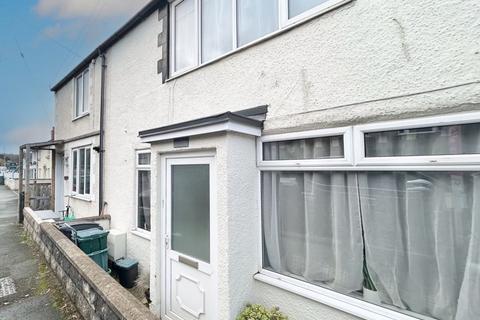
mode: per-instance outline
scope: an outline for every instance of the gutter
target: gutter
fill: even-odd
[[[99,215],[103,215],[104,203],[104,157],[105,149],[104,151],[105,131],[105,89],[106,69],[107,67],[105,53],[98,52],[101,58],[101,93],[100,102],[100,131],[99,162]]]

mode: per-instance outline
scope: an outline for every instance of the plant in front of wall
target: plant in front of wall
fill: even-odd
[[[237,318],[236,320],[288,320],[287,316],[280,312],[278,307],[269,310],[265,307],[261,305],[255,304],[247,304],[245,308]]]

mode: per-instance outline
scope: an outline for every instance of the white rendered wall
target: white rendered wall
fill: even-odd
[[[96,59],[91,62],[89,66],[89,90],[88,107],[89,111],[87,115],[78,119],[74,118],[75,98],[75,80],[73,79],[70,81],[55,94],[55,139],[60,140],[70,139],[94,132],[99,130],[100,118],[100,101],[101,69],[101,59]]]
[[[127,232],[127,256],[139,260],[141,272],[148,272],[150,263],[150,240],[146,237],[142,237],[133,231],[136,225],[136,151],[149,148],[149,144],[140,144],[138,136],[138,132],[144,128],[148,118],[158,118],[157,110],[161,103],[159,90],[162,86],[161,74],[157,74],[157,60],[162,58],[161,49],[157,45],[157,38],[162,29],[162,24],[167,22],[157,20],[159,15],[155,12],[110,49],[107,54],[106,110],[105,143],[105,189],[104,200],[108,203],[107,211],[112,217],[111,224],[113,228]]]
[[[70,81],[55,94],[55,140],[68,140],[99,131],[100,109],[101,59],[93,60],[89,67],[89,102],[88,100],[89,111],[87,115],[78,119],[74,119],[75,83],[73,79]],[[63,189],[64,193],[64,204],[71,206],[76,217],[80,217],[95,216],[99,214],[98,193],[98,178],[99,174],[98,163],[98,153],[92,150],[91,157],[91,196],[89,200],[72,197],[71,189],[72,177],[72,166],[71,155],[72,149],[82,146],[90,146],[94,147],[99,145],[99,135],[88,138],[69,142],[64,145],[64,177],[63,181],[64,185]]]
[[[157,45],[157,38],[161,28],[156,13],[148,18],[110,49],[107,55],[107,83],[106,172],[105,199],[108,203],[108,211],[112,216],[112,227],[127,231],[135,224],[135,150],[149,147],[139,142],[138,131],[206,116],[226,111],[233,111],[265,104],[270,105],[264,133],[272,133],[348,125],[390,119],[480,109],[480,48],[475,45],[480,37],[478,22],[479,2],[475,0],[406,1],[357,0],[267,41],[163,84],[156,68],[161,52]],[[245,285],[250,291],[250,301],[280,306],[292,319],[352,319],[349,315],[304,298],[253,280],[253,273],[252,280]],[[141,261],[142,268],[148,268],[150,241],[128,232],[128,253]],[[236,278],[234,270],[228,269],[224,283],[233,285],[227,288],[220,288],[230,299],[230,306],[220,306],[222,314],[232,316],[241,299],[230,294],[236,290],[246,290],[234,284]],[[253,174],[249,162],[241,164],[233,152],[230,156],[247,178]],[[229,196],[224,202],[236,206],[258,206]],[[234,262],[236,251],[226,246],[226,261]],[[246,246],[235,249],[244,252],[237,257],[245,257]],[[253,267],[249,264],[238,268],[242,272]],[[232,235],[222,234],[223,239],[233,239],[234,229]],[[57,94],[57,102],[64,99],[68,102],[68,98]],[[248,181],[258,187],[258,179]],[[61,132],[72,130],[68,124]],[[234,197],[237,193],[233,189],[228,192]],[[227,170],[235,170],[235,164]],[[228,149],[228,138],[224,147]],[[244,154],[251,156],[253,151]],[[248,215],[255,211],[242,213]]]

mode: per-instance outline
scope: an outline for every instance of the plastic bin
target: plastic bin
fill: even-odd
[[[62,223],[58,225],[59,230],[68,238],[73,241],[75,241],[75,236],[72,234],[77,232],[78,231],[84,230],[91,229],[103,230],[103,227],[96,223],[88,222],[72,222],[70,223]]]
[[[104,270],[108,272],[109,271],[108,264],[108,249],[104,249],[102,250],[87,254],[91,259],[95,261],[95,263],[101,267]]]
[[[132,288],[135,284],[135,282],[138,276],[138,261],[131,259],[126,258],[124,259],[120,259],[114,262],[114,266],[119,278],[120,283],[123,287],[128,288]]]
[[[107,249],[107,237],[109,232],[104,230],[94,229],[83,230],[77,231],[74,235],[76,244],[81,250],[87,254],[93,253],[97,252],[101,250]]]

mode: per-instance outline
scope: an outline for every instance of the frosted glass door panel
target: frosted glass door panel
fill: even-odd
[[[205,164],[198,164],[194,165],[172,165],[171,170],[172,223],[171,227],[172,239],[172,249],[178,253],[187,255],[208,263],[210,260],[210,194],[209,165]]]

